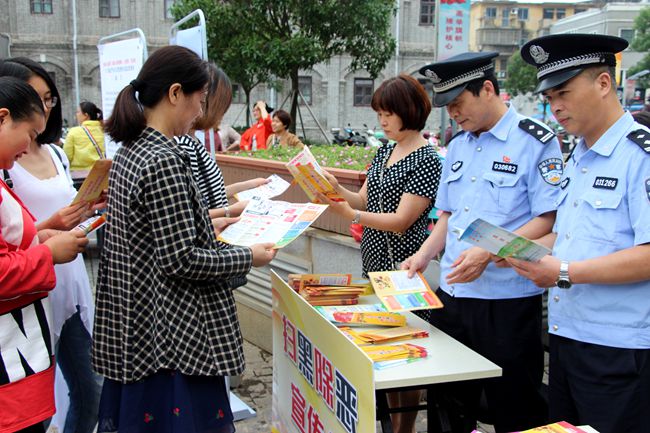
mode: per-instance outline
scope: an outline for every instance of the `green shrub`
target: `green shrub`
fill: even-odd
[[[376,152],[376,148],[353,146],[349,147],[333,145],[323,145],[321,146],[311,146],[310,149],[315,158],[322,167],[327,167],[348,169],[352,170],[365,171],[372,161]],[[300,149],[284,147],[274,147],[270,149],[260,150],[253,152],[238,152],[232,154],[237,155],[270,160],[287,162],[299,152]]]

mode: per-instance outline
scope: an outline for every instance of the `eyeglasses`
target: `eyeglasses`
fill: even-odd
[[[50,108],[50,109],[55,107],[56,106],[58,102],[58,98],[54,96],[48,98],[46,98],[42,100],[45,106],[45,107]]]

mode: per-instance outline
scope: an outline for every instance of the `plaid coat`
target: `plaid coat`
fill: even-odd
[[[250,248],[229,247],[217,242],[207,211],[192,175],[187,155],[177,144],[149,126],[135,142],[120,148],[115,156],[111,170],[105,243],[100,263],[97,287],[93,350],[93,363],[97,372],[108,378],[125,383],[137,381],[161,369],[173,369],[189,375],[234,375],[243,372],[244,362],[241,337],[233,294],[228,287],[227,279],[245,277],[253,262]]]

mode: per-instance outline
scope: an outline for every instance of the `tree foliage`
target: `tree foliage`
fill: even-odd
[[[517,51],[509,58],[507,66],[507,77],[505,83],[506,90],[514,97],[520,94],[524,95],[533,92],[537,86],[536,68],[530,65],[523,60],[519,52]]]
[[[639,62],[628,71],[628,76],[644,70],[650,70],[650,7],[647,7],[641,10],[634,23],[635,36],[631,44],[632,49],[639,52],[645,52],[646,54],[640,62]],[[650,73],[639,80],[642,85],[646,86],[650,85]]]
[[[177,20],[199,7],[206,14],[209,56],[225,70],[234,82],[241,84],[247,94],[247,103],[250,90],[257,84],[268,81],[271,76],[290,80],[294,97],[292,101],[291,114],[295,119],[295,108],[297,104],[298,74],[300,70],[308,70],[318,63],[325,62],[337,55],[348,54],[351,58],[350,71],[364,69],[375,78],[393,55],[395,44],[390,28],[391,18],[395,11],[394,0],[202,0],[182,0],[176,3],[172,11]]]

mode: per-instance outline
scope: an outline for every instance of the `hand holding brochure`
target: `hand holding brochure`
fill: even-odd
[[[267,178],[270,182],[251,189],[242,191],[236,194],[235,193],[235,198],[240,201],[252,199],[254,197],[258,197],[270,199],[279,195],[288,189],[291,184],[276,174],[273,174]]]
[[[459,240],[467,242],[482,248],[500,257],[505,258],[511,257],[522,260],[534,262],[551,253],[550,249],[500,227],[494,225],[479,218],[475,220],[463,231],[459,235]]]
[[[408,278],[408,271],[402,270],[400,271],[369,272],[368,275],[373,288],[377,296],[387,309],[388,311],[397,312],[424,309],[442,308],[443,304],[431,289],[422,274],[418,272],[413,278]]]
[[[305,148],[286,164],[287,169],[294,177],[297,182],[312,202],[317,202],[316,194],[321,193],[334,201],[344,201],[344,198],[339,194],[336,191],[329,181],[324,177],[322,169],[306,145]]]
[[[254,244],[269,242],[274,243],[276,248],[282,248],[295,239],[307,229],[322,213],[326,209],[327,205],[308,203],[301,204],[270,200],[254,197],[249,202],[240,217],[240,221],[227,227],[220,235],[218,239],[223,242],[243,246],[250,246]]]
[[[112,161],[108,159],[100,159],[95,162],[91,170],[79,189],[77,194],[72,202],[74,204],[81,201],[90,202],[96,201],[101,195],[102,191],[108,188],[108,176]]]

